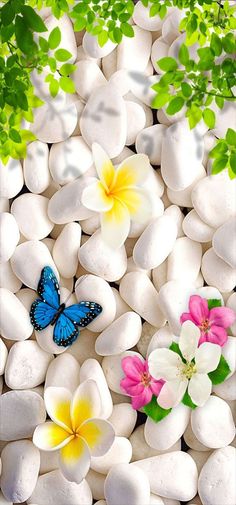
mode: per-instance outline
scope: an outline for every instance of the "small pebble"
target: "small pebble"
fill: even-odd
[[[148,504],[150,500],[150,487],[147,476],[145,474],[140,468],[125,464],[121,464],[119,465],[115,465],[109,472],[106,479],[104,489],[105,497],[108,505],[119,505],[122,503],[129,503],[129,505],[141,505]]]
[[[54,470],[39,477],[35,488],[30,498],[29,503],[37,503],[37,505],[66,505],[75,505],[77,502],[81,505],[92,505],[93,501],[92,498],[92,494],[88,484],[85,479],[79,484],[71,482],[64,478],[60,470]]]
[[[139,340],[141,335],[142,328],[141,319],[139,315],[134,312],[127,312],[121,316],[117,319],[107,328],[101,333],[97,339],[95,347],[96,352],[100,355],[106,356],[118,354],[131,348],[135,346]]]
[[[0,241],[0,263],[7,262],[11,258],[20,239],[20,235],[17,221],[13,215],[7,212],[2,212],[0,215],[0,228],[1,232]]]
[[[203,467],[199,477],[198,491],[203,504],[206,505],[213,505],[217,504],[232,505],[236,500],[235,477],[234,468],[235,470],[235,463],[236,451],[234,447],[228,446],[214,451]]]
[[[20,389],[26,389],[33,388],[43,383],[45,379],[47,370],[50,363],[53,359],[53,355],[43,351],[35,341],[29,340],[28,341],[16,342],[10,349],[7,361],[5,373],[5,381],[9,388],[17,390]]]
[[[191,423],[192,429],[195,435],[201,443],[211,448],[220,448],[230,444],[235,436],[235,427],[231,411],[227,403],[223,400],[215,396],[210,396],[203,408],[199,407],[192,411],[191,418]],[[212,428],[214,425],[214,431]]]
[[[43,400],[38,393],[30,391],[9,391],[0,396],[0,402],[1,417],[0,432],[0,439],[6,441],[17,440],[32,437],[34,430],[38,424],[43,423],[46,418],[46,414]],[[17,413],[17,419],[16,416],[16,411]]]

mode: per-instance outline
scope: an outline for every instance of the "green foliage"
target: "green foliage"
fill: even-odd
[[[217,307],[221,307],[222,305],[222,303],[220,299],[209,299],[207,300],[208,304],[208,309],[211,310],[213,308]]]
[[[213,384],[216,385],[221,383],[226,379],[230,372],[231,371],[229,366],[223,355],[222,354],[217,368],[217,369],[209,373],[208,375]]]
[[[198,405],[194,404],[188,392],[186,391],[182,400],[182,403],[187,406],[191,408],[191,409],[195,409],[197,406]]]
[[[228,128],[225,139],[219,139],[216,144],[214,148],[209,152],[209,157],[213,158],[212,169],[211,173],[214,175],[220,172],[225,169],[227,169],[230,178],[233,179],[236,177],[236,133],[232,128]]]
[[[150,403],[143,407],[144,412],[146,413],[148,417],[150,417],[153,421],[158,422],[165,418],[171,411],[173,409],[163,409],[157,402],[157,397],[153,395],[152,399]]]
[[[134,4],[133,0],[111,0],[103,2],[99,0],[79,0],[74,6],[70,14],[74,22],[74,27],[75,31],[80,31],[84,29],[92,35],[97,36],[100,46],[103,46],[109,39],[113,42],[119,44],[121,41],[124,34],[127,37],[134,37],[134,31],[132,26],[128,23],[133,13],[134,8]]]

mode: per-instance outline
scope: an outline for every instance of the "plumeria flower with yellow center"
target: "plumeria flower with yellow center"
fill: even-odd
[[[114,440],[115,434],[112,425],[107,421],[103,419],[99,419],[102,413],[101,408],[101,398],[95,381],[89,379],[80,385],[72,396],[69,390],[59,387],[48,387],[45,392],[44,396],[46,409],[52,421],[47,421],[36,428],[33,437],[33,442],[39,449],[47,451],[52,451],[60,449],[59,463],[61,471],[67,480],[79,483],[83,480],[90,468],[90,464],[91,456],[101,456],[105,454],[111,446]]]
[[[151,207],[150,198],[146,190],[142,186],[152,170],[148,157],[144,154],[136,154],[124,160],[116,169],[105,152],[100,145],[93,143],[92,148],[94,161],[98,175],[99,180],[85,188],[82,194],[82,202],[84,206],[101,214],[101,231],[104,241],[113,248],[119,248],[125,241],[129,233],[131,220],[135,222],[146,223],[151,215]]]
[[[162,348],[157,349],[152,352],[148,359],[149,370],[152,376],[157,380],[162,379],[166,381],[162,388],[158,397],[158,404],[162,407],[166,409],[172,408],[182,401],[184,395],[187,389],[193,403],[198,406],[203,406],[211,394],[212,388],[212,383],[207,373],[214,371],[217,367],[219,363],[221,355],[221,346],[211,343],[205,341],[198,349],[198,344],[200,336],[200,330],[193,322],[185,321],[182,326],[179,341],[179,346],[182,356],[170,349]]]

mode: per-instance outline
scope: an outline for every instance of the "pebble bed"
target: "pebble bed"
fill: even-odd
[[[228,127],[236,128],[232,104],[217,112],[216,127],[210,131],[202,123],[191,132],[182,111],[171,118],[163,110],[151,111],[151,102],[156,93],[149,87],[160,79],[161,71],[156,62],[160,57],[176,55],[185,35],[178,32],[181,11],[173,9],[163,22],[158,17],[148,18],[147,11],[139,1],[133,15],[135,38],[125,38],[117,48],[111,41],[101,48],[90,34],[75,33],[66,15],[58,21],[44,13],[47,27],[51,30],[58,23],[62,33],[62,46],[70,51],[77,68],[73,75],[77,94],[69,97],[61,93],[52,101],[42,76],[33,75],[38,94],[46,103],[37,110],[32,128],[38,140],[30,143],[25,161],[11,160],[0,172],[0,224],[1,228],[0,271],[1,300],[0,381],[2,392],[0,399],[1,419],[0,425],[1,475],[0,505],[19,503],[31,505],[178,505],[235,505],[235,416],[236,385],[235,381],[236,323],[230,328],[228,341],[222,350],[231,367],[230,377],[223,383],[214,387],[212,395],[204,406],[193,411],[181,403],[159,424],[132,409],[129,398],[120,389],[122,357],[130,355],[147,357],[156,347],[168,347],[173,340],[178,341],[181,314],[187,310],[189,295],[196,294],[206,298],[220,298],[223,305],[236,310],[235,203],[236,181],[231,181],[226,171],[211,177],[208,153],[218,137],[223,137]],[[59,472],[57,452],[39,451],[32,442],[33,430],[47,418],[42,394],[47,386],[62,386],[74,391],[79,383],[89,378],[96,380],[102,399],[103,417],[111,422],[115,430],[115,440],[105,457],[92,457],[91,468],[82,484],[67,481]],[[99,215],[81,204],[81,193],[96,177],[91,148],[95,141],[103,147],[115,166],[134,153],[147,153],[153,169],[145,185],[153,205],[151,220],[145,224],[132,224],[125,244],[117,250],[110,249],[101,239]],[[69,348],[58,347],[52,340],[52,325],[40,332],[34,331],[29,318],[30,307],[37,295],[36,290],[42,267],[50,265],[60,280],[61,300],[69,305],[84,300],[92,300],[102,305],[102,312]]]

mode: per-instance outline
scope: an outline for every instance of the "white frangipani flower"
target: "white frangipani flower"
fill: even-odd
[[[187,389],[193,403],[199,406],[203,406],[211,394],[212,388],[212,383],[207,374],[216,369],[220,360],[221,352],[221,346],[207,342],[198,347],[200,332],[199,328],[190,321],[185,321],[182,326],[179,341],[179,347],[185,362],[183,360],[179,354],[169,349],[161,348],[154,350],[149,356],[148,361],[150,374],[157,380],[162,379],[166,381],[158,397],[158,402],[161,407],[168,409],[173,407],[180,403]]]

